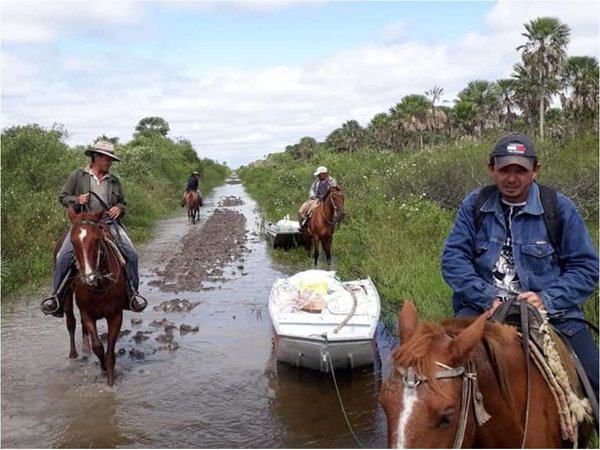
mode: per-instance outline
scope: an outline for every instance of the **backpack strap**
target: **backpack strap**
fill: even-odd
[[[557,191],[551,187],[537,184],[540,190],[540,200],[544,210],[543,219],[547,229],[552,246],[557,254],[560,247],[563,225],[558,209],[558,198]]]

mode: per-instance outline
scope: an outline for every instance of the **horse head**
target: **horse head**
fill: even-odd
[[[472,376],[470,368],[467,364],[471,353],[482,338],[485,320],[483,315],[454,336],[450,335],[444,327],[438,323],[426,322],[419,323],[415,306],[406,300],[399,317],[400,347],[393,353],[394,367],[390,376],[381,389],[379,400],[387,416],[388,436],[388,448],[450,448],[456,445],[458,435],[462,444],[465,430],[459,429],[459,422],[466,420],[468,416],[461,419],[461,415],[471,415],[473,409],[465,410],[461,405],[461,396],[465,377]]]
[[[345,214],[344,197],[344,193],[340,186],[334,186],[329,189],[327,196],[333,208],[334,216],[334,223],[339,223],[344,218]]]
[[[89,287],[96,287],[103,276],[99,271],[102,258],[103,248],[102,244],[106,228],[106,224],[101,220],[104,213],[104,210],[94,214],[84,212],[78,213],[72,208],[67,208],[68,215],[72,225],[70,235],[70,239],[73,246],[76,261],[79,271],[79,280],[85,285]]]

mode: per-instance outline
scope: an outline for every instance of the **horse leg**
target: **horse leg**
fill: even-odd
[[[70,347],[69,358],[74,359],[78,357],[78,354],[76,349],[75,338],[76,320],[74,315],[73,304],[73,295],[72,291],[68,290],[66,294],[66,297],[64,306],[64,310],[66,318],[66,324],[69,334],[69,341]]]
[[[315,236],[314,238],[313,236],[313,243],[314,251],[313,255],[314,261],[314,265],[316,268],[319,255],[319,238]]]
[[[118,313],[107,319],[108,328],[107,347],[105,357],[107,376],[107,382],[108,386],[113,386],[114,382],[115,352],[115,348],[118,335],[122,325],[122,309]]]
[[[86,313],[82,312],[82,320],[83,324],[87,331],[88,336],[91,340],[93,352],[97,357],[100,362],[102,371],[107,371],[106,367],[104,348],[98,334],[95,320],[94,320]]]
[[[91,346],[91,342],[90,337],[86,330],[84,329],[82,331],[82,351],[85,355],[89,355],[92,351]],[[81,327],[84,328],[83,326]]]
[[[323,248],[324,251],[326,256],[327,264],[329,267],[331,264],[331,250],[330,252],[332,241],[332,237],[333,236],[329,235],[328,236],[324,236],[321,241]]]

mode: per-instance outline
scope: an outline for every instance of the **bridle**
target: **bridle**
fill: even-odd
[[[333,199],[334,195],[338,195],[338,194],[343,196],[343,192],[335,191],[335,192],[330,190],[328,193],[327,198],[331,203],[334,212],[333,221],[330,221],[325,214],[323,210],[323,202],[321,202],[321,212],[327,223],[334,226],[341,221],[344,216],[344,212],[342,210],[340,213],[340,208],[338,208]]]
[[[463,366],[453,368],[436,360],[435,364],[443,369],[435,373],[433,379],[439,379],[461,377],[463,382],[461,401],[461,405],[458,426],[454,441],[453,448],[461,448],[464,438],[469,413],[468,409],[470,404],[473,403],[474,410],[478,425],[481,425],[488,421],[491,417],[484,408],[483,401],[483,397],[479,389],[474,364],[470,361]],[[408,369],[400,368],[397,369],[401,376],[405,389],[415,389],[423,382],[428,382],[427,378],[415,372],[413,368],[409,367]]]
[[[92,274],[94,274],[100,279],[107,279],[112,282],[104,289],[108,290],[116,283],[119,278],[121,269],[121,258],[120,253],[115,243],[111,240],[101,236],[98,238],[99,242],[99,248],[96,257],[95,265],[92,269]],[[108,273],[106,274],[100,274],[98,271],[104,254],[108,260],[111,252],[114,254],[118,262],[117,266],[118,268],[115,274]],[[107,224],[103,221],[96,221],[84,219],[80,219],[78,223],[80,225],[88,225],[99,229],[101,234],[107,230]],[[79,272],[80,269],[79,264],[76,257],[75,259],[75,264]],[[84,278],[81,274],[79,278]]]

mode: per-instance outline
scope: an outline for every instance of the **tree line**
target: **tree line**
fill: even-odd
[[[444,88],[435,86],[421,94],[406,95],[386,112],[376,114],[365,128],[355,120],[349,120],[330,133],[323,143],[308,135],[284,150],[297,159],[308,160],[320,146],[337,153],[351,153],[365,146],[382,150],[395,151],[454,143],[461,140],[476,140],[508,130],[520,130],[541,141],[548,136],[555,141],[564,141],[588,132],[598,132],[599,82],[600,71],[597,58],[587,56],[567,56],[566,49],[570,39],[570,28],[558,19],[551,17],[541,17],[524,24],[524,43],[515,49],[521,53],[521,60],[515,64],[510,77],[494,81],[472,80],[458,94],[452,107],[443,105]],[[561,108],[552,107],[554,98],[560,102]]]
[[[65,142],[70,134],[62,125],[55,125],[48,129],[35,124],[5,128],[1,134],[2,206],[0,215],[2,247],[1,262],[1,292],[6,294],[25,286],[40,283],[52,273],[52,250],[57,238],[68,228],[64,207],[58,203],[58,196],[70,172],[89,163],[89,158],[84,155],[85,146],[70,147]],[[122,182],[127,202],[127,213],[123,222],[135,244],[150,238],[156,220],[180,208],[179,203],[191,171],[197,170],[201,177],[200,186],[204,194],[223,182],[230,172],[229,167],[207,158],[200,158],[189,140],[168,138],[169,125],[163,118],[149,117],[141,120],[136,127],[131,142],[119,143],[119,138],[102,135],[97,137],[114,142],[116,153],[121,160],[110,168]]]

